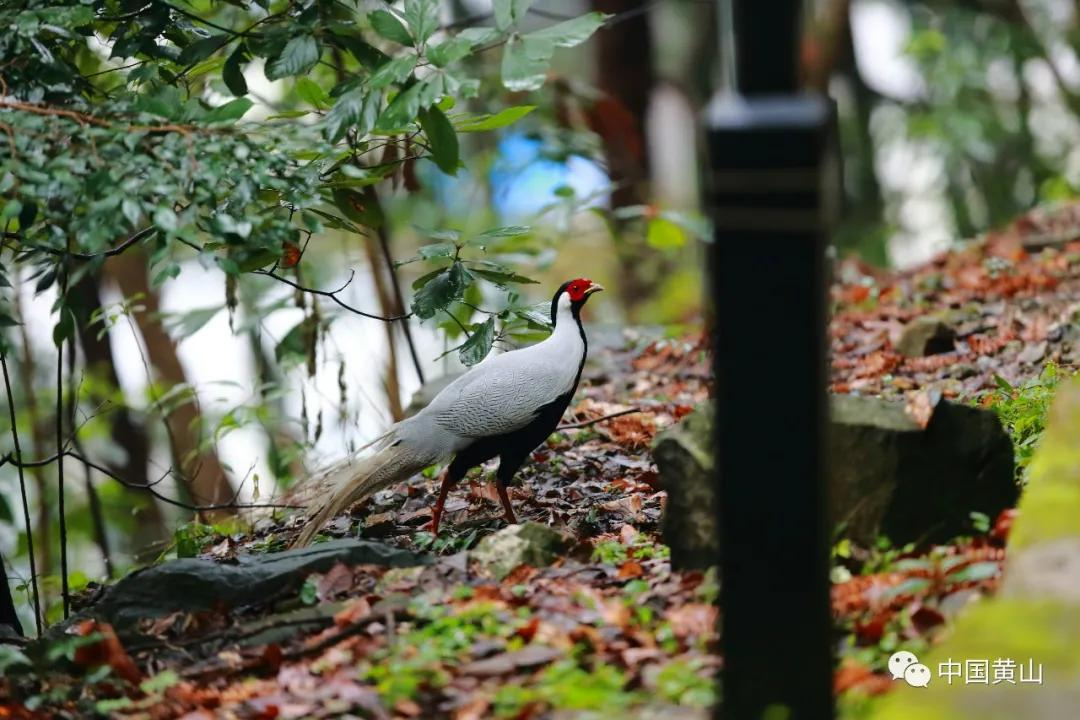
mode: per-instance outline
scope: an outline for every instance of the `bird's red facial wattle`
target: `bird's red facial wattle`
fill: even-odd
[[[579,278],[569,282],[566,287],[566,291],[572,302],[577,303],[584,302],[590,294],[604,289],[602,286],[586,278]]]

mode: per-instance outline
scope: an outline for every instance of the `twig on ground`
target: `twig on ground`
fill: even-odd
[[[640,408],[635,407],[590,420],[560,425],[555,429],[558,431],[570,429],[579,429],[588,427],[604,421],[630,414],[642,412]]]

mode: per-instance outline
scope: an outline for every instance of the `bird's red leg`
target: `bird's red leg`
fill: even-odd
[[[496,483],[499,496],[505,512],[506,521],[510,524],[517,524],[517,522],[510,499],[509,498],[506,487],[501,477],[496,474]]]
[[[449,473],[449,466],[442,471],[440,488],[436,503],[433,510],[430,527],[433,534],[437,536],[442,513],[449,490],[454,483]]]

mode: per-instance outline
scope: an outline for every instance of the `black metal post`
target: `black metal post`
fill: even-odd
[[[708,112],[709,205],[716,233],[709,264],[715,305],[715,362],[721,527],[723,689],[720,716],[732,720],[784,717],[790,720],[825,720],[833,716],[831,631],[828,570],[829,529],[824,475],[826,238],[833,188],[828,176],[834,165],[834,115],[828,99],[796,93],[797,9],[794,3],[735,3],[740,97],[718,98]]]

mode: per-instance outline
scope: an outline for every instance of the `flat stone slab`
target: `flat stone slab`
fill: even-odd
[[[977,511],[993,518],[1002,510],[1015,505],[1017,497],[1012,443],[993,411],[942,401],[935,406],[925,427],[899,402],[849,395],[836,395],[831,398],[831,422],[828,436],[830,505],[833,521],[843,525],[843,535],[868,545],[882,535],[899,544],[915,541],[940,541],[970,531],[970,512]]]
[[[238,555],[234,562],[218,562],[204,559],[186,558],[135,571],[105,589],[99,599],[71,619],[93,618],[111,623],[119,634],[131,632],[140,619],[165,615],[179,611],[195,611],[263,604],[296,591],[310,573],[327,571],[339,562],[348,565],[373,564],[391,567],[406,567],[432,564],[434,557],[414,553],[377,542],[351,539],[339,539],[303,548],[262,555]]]

